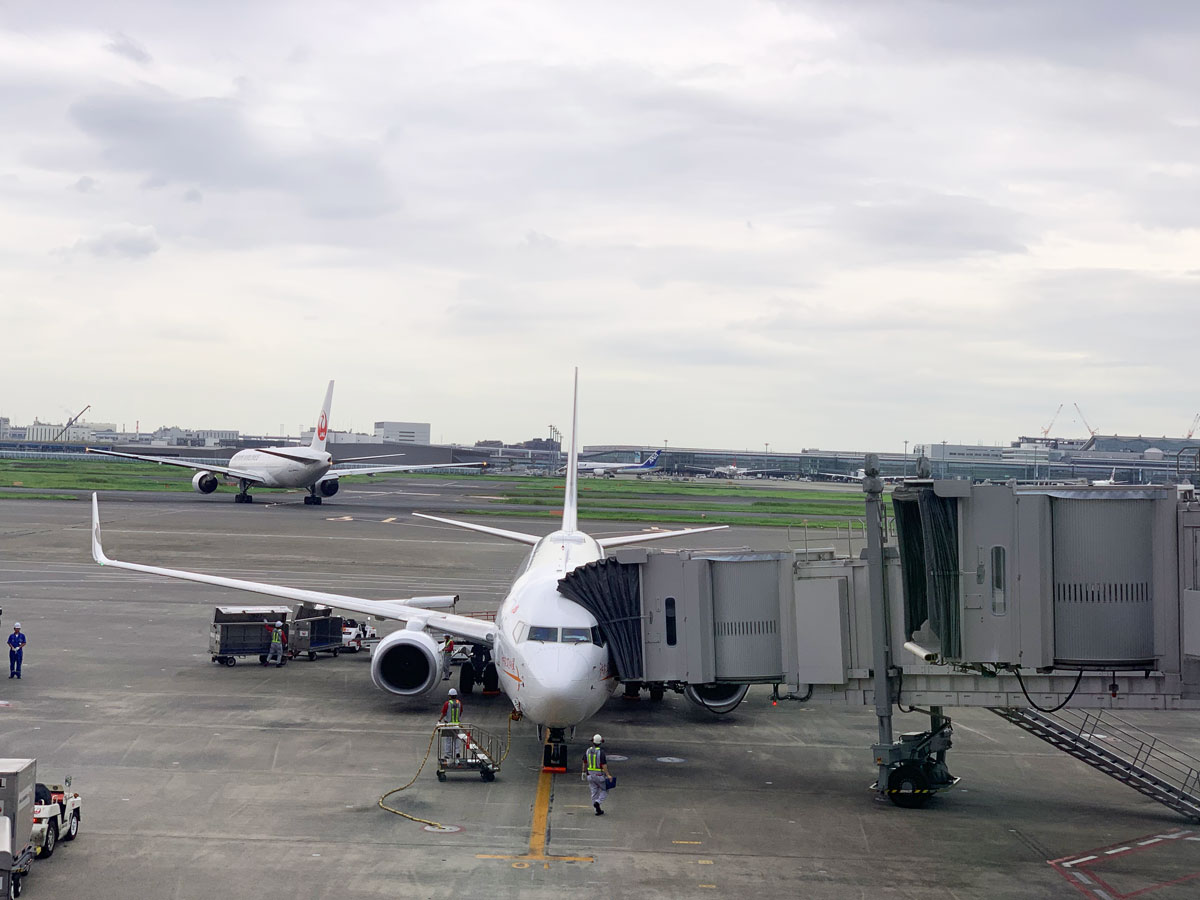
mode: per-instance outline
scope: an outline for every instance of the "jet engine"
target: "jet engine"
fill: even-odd
[[[432,690],[442,680],[441,653],[439,645],[423,630],[407,630],[395,631],[383,639],[372,652],[371,675],[374,682],[380,688],[401,696],[419,696]]]
[[[690,701],[716,714],[724,714],[732,711],[742,702],[748,691],[748,685],[742,684],[713,684],[687,685],[684,689],[684,695]]]
[[[321,481],[318,486],[321,494],[325,497],[333,497],[338,491],[340,486],[337,477],[323,481]]]
[[[199,471],[192,477],[192,484],[195,491],[204,494],[210,494],[215,491],[218,486],[219,480],[214,474],[206,471]]]

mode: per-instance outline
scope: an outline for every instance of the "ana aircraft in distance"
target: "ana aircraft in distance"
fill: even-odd
[[[253,502],[250,487],[283,488],[305,488],[310,492],[304,499],[305,505],[320,505],[323,497],[332,497],[339,490],[339,477],[346,475],[365,475],[433,469],[464,467],[486,467],[486,462],[421,465],[388,465],[340,468],[333,465],[332,456],[325,451],[334,384],[330,380],[310,446],[281,446],[240,450],[230,458],[228,466],[205,464],[201,465],[159,456],[140,455],[86,447],[86,452],[139,460],[195,470],[192,482],[194,490],[205,495],[215,491],[222,477],[239,485],[239,491],[234,498],[237,503]],[[379,456],[348,458],[339,462],[352,462],[372,459],[393,458],[405,454],[397,453]]]
[[[98,502],[93,494],[92,555],[101,565],[232,588],[288,599],[322,604],[372,616],[406,621],[407,626],[384,637],[371,655],[371,677],[378,687],[399,695],[418,697],[441,685],[445,664],[439,643],[428,629],[447,633],[486,650],[491,676],[519,712],[549,733],[543,763],[555,769],[566,765],[566,733],[598,711],[614,690],[617,681],[609,668],[609,651],[602,642],[597,619],[583,607],[559,592],[558,581],[580,566],[604,558],[606,549],[725,528],[714,526],[594,539],[578,527],[576,419],[573,415],[561,527],[545,537],[472,523],[421,515],[426,519],[530,545],[529,556],[491,622],[430,608],[453,601],[453,597],[420,597],[407,600],[372,600],[112,560],[105,555],[101,541]],[[688,698],[716,712],[735,708],[747,691],[746,685],[712,685],[723,693],[698,695],[692,687]]]
[[[662,453],[662,449],[656,449],[653,454],[640,464],[614,463],[608,463],[581,461],[577,463],[578,474],[612,476],[619,473],[639,474],[651,471],[657,467],[658,460]],[[558,474],[565,474],[566,466],[558,470]]]

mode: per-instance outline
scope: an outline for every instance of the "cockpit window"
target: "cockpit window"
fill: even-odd
[[[551,642],[556,642],[559,640],[558,629],[554,627],[534,626],[531,625],[525,638],[530,641]]]
[[[592,639],[591,636],[591,629],[584,627],[564,627],[562,630],[562,637],[561,639],[563,643],[590,643]]]

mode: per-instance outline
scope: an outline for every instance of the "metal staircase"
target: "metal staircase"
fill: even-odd
[[[1065,709],[1054,713],[1042,713],[1030,708],[989,708],[992,712],[1044,741],[1193,820],[1200,821],[1200,761],[1108,712]]]

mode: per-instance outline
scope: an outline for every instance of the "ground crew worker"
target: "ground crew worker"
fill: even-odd
[[[444,639],[441,649],[443,660],[443,680],[450,680],[452,669],[451,665],[452,657],[454,650],[454,642],[452,637],[447,634]]]
[[[607,797],[607,784],[610,777],[605,751],[602,746],[604,740],[600,734],[594,734],[592,741],[592,745],[585,751],[583,763],[583,779],[589,784],[590,796],[597,817],[604,814],[601,804]]]
[[[283,652],[286,642],[286,636],[283,629],[283,621],[276,621],[274,626],[267,626],[271,629],[269,649],[266,660],[263,664],[268,666],[274,659],[276,667],[280,667],[284,664],[283,659]]]
[[[9,678],[21,679],[21,671],[23,656],[23,649],[27,641],[26,637],[21,631],[21,624],[16,621],[12,635],[8,635],[7,642],[9,646],[10,672]]]
[[[448,698],[443,705],[439,721],[456,726],[460,724],[461,720],[462,703],[458,698],[458,691],[452,687],[448,693]],[[459,748],[456,728],[442,730],[442,759],[448,759],[460,757]]]

